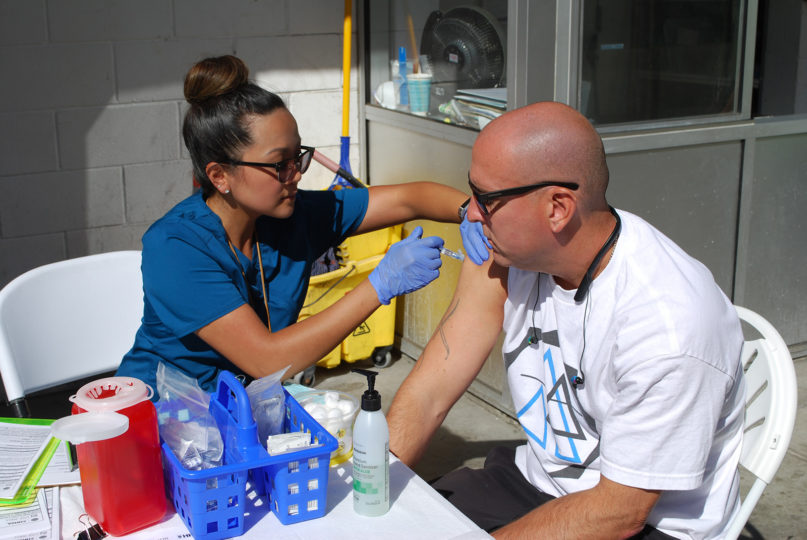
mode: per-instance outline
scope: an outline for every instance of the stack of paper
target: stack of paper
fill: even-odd
[[[53,486],[79,482],[78,470],[71,470],[64,444],[60,452],[56,452],[61,442],[50,435],[51,420],[0,418],[0,462],[4,464],[0,471],[0,539],[13,539],[18,540],[60,538],[59,509],[59,487],[39,488],[46,485]],[[52,461],[54,454],[59,458]]]
[[[25,505],[6,506],[0,507],[0,539],[19,540],[58,540],[61,536],[61,530],[59,502],[59,487],[36,490],[34,499],[32,503]]]
[[[503,87],[497,88],[467,89],[456,90],[455,98],[461,102],[475,105],[488,111],[492,114],[499,115],[506,110],[507,89]]]
[[[454,120],[460,123],[481,129],[491,120],[506,112],[506,88],[484,88],[482,89],[462,89],[457,91],[443,113],[451,115]]]

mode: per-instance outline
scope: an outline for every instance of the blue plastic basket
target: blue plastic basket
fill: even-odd
[[[312,418],[285,389],[285,404],[284,432],[311,432],[312,447],[270,456],[257,440],[257,431],[246,391],[232,373],[225,371],[219,375],[217,391],[211,396],[209,408],[221,432],[224,444],[223,465],[209,469],[191,471],[184,468],[169,447],[163,442],[162,448],[166,488],[177,512],[182,518],[194,538],[211,540],[239,536],[244,533],[244,512],[246,508],[246,484],[251,472],[255,491],[261,496],[267,497],[271,510],[284,525],[324,516],[326,506],[328,471],[331,452],[337,448],[337,440]]]

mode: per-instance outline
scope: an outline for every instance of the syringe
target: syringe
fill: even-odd
[[[445,255],[459,261],[463,261],[465,257],[465,255],[448,249],[444,247],[440,247],[440,252]]]

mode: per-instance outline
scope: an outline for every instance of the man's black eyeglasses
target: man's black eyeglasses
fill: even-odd
[[[515,196],[546,187],[554,186],[566,188],[572,190],[578,190],[579,184],[573,182],[559,181],[545,181],[533,184],[487,192],[479,192],[472,183],[469,176],[469,186],[476,202],[481,212],[485,215],[489,215],[489,209],[487,205],[495,199],[508,196]]]
[[[288,182],[293,176],[293,169],[298,170],[301,174],[306,172],[311,162],[315,149],[314,147],[304,146],[300,145],[300,151],[297,156],[273,163],[257,162],[253,162],[234,160],[222,161],[221,163],[233,165],[264,167],[274,168],[277,174],[278,180],[283,183]]]

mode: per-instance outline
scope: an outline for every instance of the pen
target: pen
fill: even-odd
[[[441,246],[440,251],[441,253],[447,256],[460,261],[463,261],[465,257],[464,254],[453,251]]]

